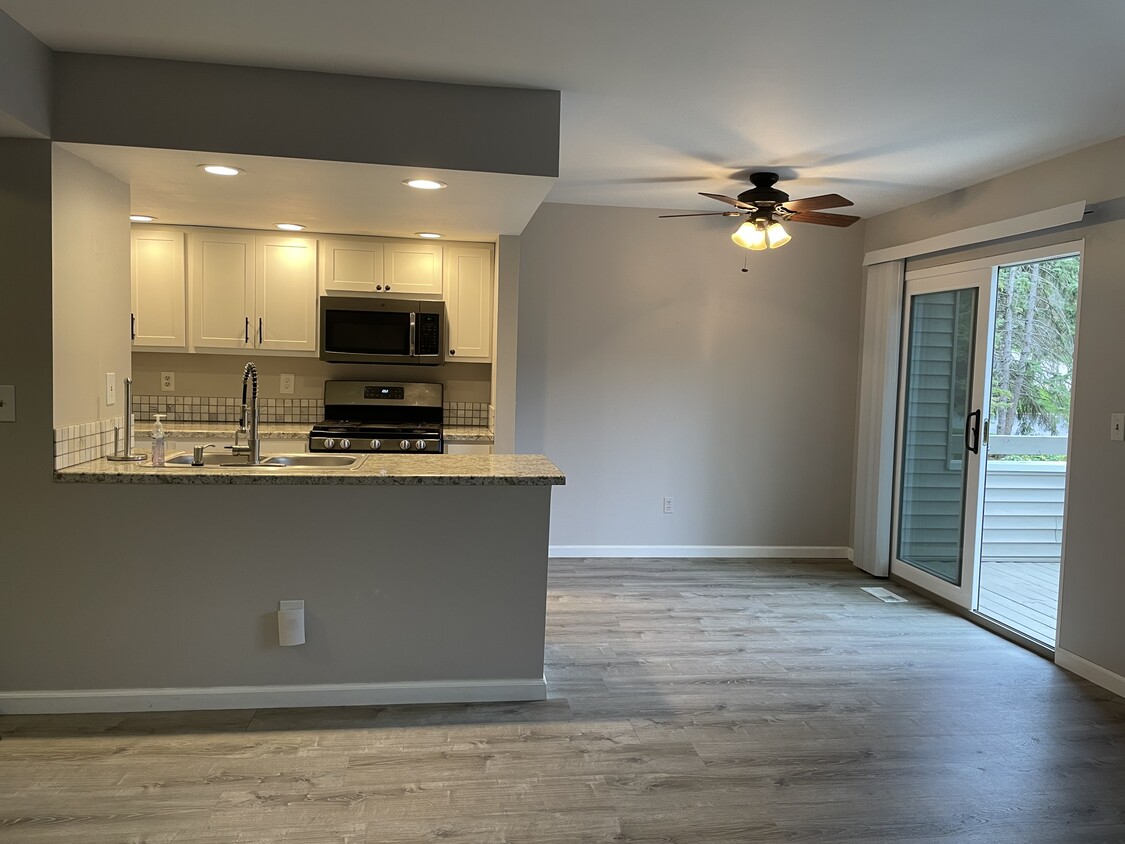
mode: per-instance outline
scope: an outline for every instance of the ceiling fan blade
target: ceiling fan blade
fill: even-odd
[[[812,211],[821,209],[850,206],[855,203],[837,194],[826,194],[803,199],[789,200],[782,203],[785,208],[794,212]]]
[[[697,216],[742,216],[740,212],[732,211],[721,211],[717,212],[703,212],[683,214],[659,215],[659,218],[686,217]]]
[[[756,206],[746,203],[734,198],[721,195],[700,192],[700,195],[720,201],[724,202],[739,208],[752,211],[757,210]]]
[[[788,217],[786,221],[810,223],[840,227],[847,227],[858,221],[860,217],[848,215],[823,213],[819,212],[797,212]]]

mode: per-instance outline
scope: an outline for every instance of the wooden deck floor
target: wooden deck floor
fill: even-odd
[[[982,561],[978,599],[978,612],[1052,648],[1055,646],[1060,570],[1059,562],[1038,563],[993,561]]]
[[[886,584],[840,561],[645,560],[552,560],[548,586],[546,672],[549,700],[528,703],[207,712],[0,717],[0,840],[32,844],[301,842],[305,844],[612,844],[706,844],[710,842],[978,842],[990,844],[1082,844],[1125,840],[1125,701],[895,584],[908,603],[884,603],[859,588]]]

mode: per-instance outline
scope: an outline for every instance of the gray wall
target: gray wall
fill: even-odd
[[[862,227],[844,230],[792,225],[793,242],[776,251],[749,253],[728,240],[735,224],[724,218],[658,219],[659,210],[544,204],[521,236],[516,451],[547,453],[568,475],[567,485],[554,492],[552,546],[844,546],[848,545],[860,308]],[[675,514],[661,514],[664,495],[675,497]]]
[[[1085,238],[1085,250],[1081,274],[1076,367],[1070,433],[1068,497],[1063,553],[1063,576],[1058,647],[1125,677],[1125,614],[1121,610],[1121,595],[1125,594],[1125,523],[1121,516],[1121,503],[1125,501],[1125,445],[1109,441],[1110,412],[1125,412],[1125,387],[1121,359],[1122,317],[1125,313],[1125,224],[1121,209],[1125,202],[1125,137],[1003,176],[958,192],[867,221],[866,249],[875,250],[1084,199],[1099,206],[1083,223],[1058,231],[1057,237],[1041,236],[929,260],[926,264],[951,263],[970,255],[1011,253],[1026,245]]]
[[[205,151],[548,176],[558,176],[559,111],[560,93],[555,91],[433,83],[322,73],[70,53],[56,54],[52,137],[57,141]]]
[[[51,128],[50,105],[52,66],[52,52],[2,11],[0,11],[0,137],[48,137]]]

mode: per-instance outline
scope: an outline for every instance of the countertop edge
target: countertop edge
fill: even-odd
[[[357,469],[248,469],[221,467],[155,467],[145,464],[112,463],[103,458],[54,471],[54,481],[65,483],[174,485],[377,486],[525,486],[566,485],[565,475],[545,455],[485,455],[463,456],[447,455],[382,457],[373,454]]]

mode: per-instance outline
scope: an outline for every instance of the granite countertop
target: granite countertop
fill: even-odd
[[[210,439],[233,440],[238,426],[237,422],[213,422],[164,420],[165,435],[167,439]],[[307,440],[312,423],[264,423],[259,423],[259,433],[262,439],[284,439]],[[137,431],[137,437],[147,437],[149,431],[141,429]]]
[[[166,420],[164,424],[166,438],[174,440],[179,439],[208,439],[233,440],[237,426],[236,422],[201,422]],[[494,442],[493,433],[485,426],[447,425],[442,427],[445,441],[465,443],[485,443],[490,444]],[[260,423],[259,427],[261,439],[282,439],[307,440],[312,423]],[[145,437],[147,432],[143,430],[137,430],[137,437]]]
[[[393,455],[371,454],[362,456],[360,465],[355,469],[242,467],[207,466],[203,467],[154,467],[147,463],[111,462],[103,458],[56,471],[55,478],[59,482],[89,483],[268,485],[565,485],[565,475],[544,455]]]

